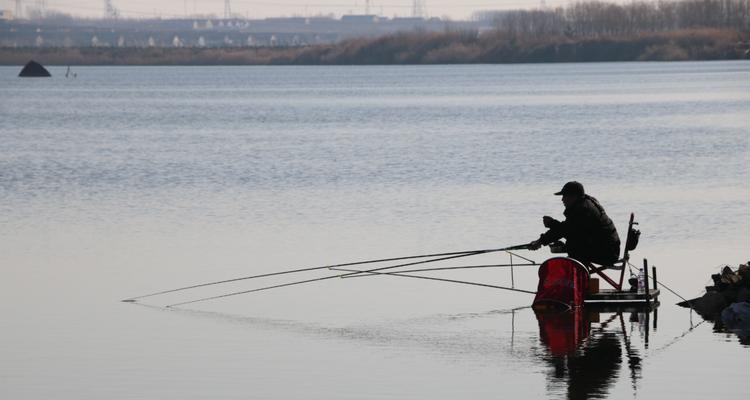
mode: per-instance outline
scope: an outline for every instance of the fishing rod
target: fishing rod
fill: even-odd
[[[336,278],[340,278],[351,275],[359,274],[360,272],[341,274],[292,282],[253,289],[214,296],[173,304],[166,306],[168,308],[223,298],[263,291],[278,288],[286,287],[327,280]],[[457,255],[428,260],[413,262],[378,268],[361,272],[371,272],[408,266],[440,261],[457,258],[470,256],[499,250],[482,250],[466,254],[462,253]],[[335,266],[327,266],[323,268],[328,269]]]
[[[345,274],[341,278],[346,278],[359,276],[361,274],[366,274],[372,272],[412,265],[428,263],[450,259],[489,253],[494,252],[505,251],[510,253],[510,250],[528,249],[530,245],[528,244],[522,244],[499,249],[479,250],[474,251],[468,254],[465,254],[454,257],[441,258],[437,259],[424,261],[420,262],[383,267]],[[344,266],[330,266],[329,269],[332,267],[336,268]],[[524,259],[533,262],[532,260]]]
[[[527,249],[529,244],[524,244],[498,249],[474,250],[409,256],[369,260],[322,266],[302,268],[242,277],[228,279],[176,288],[133,297],[122,300],[124,302],[134,302],[141,299],[171,293],[221,284],[274,276],[296,273],[307,272],[326,269],[330,267],[343,267],[403,260],[434,257],[439,257],[466,254],[479,254],[502,251]]]
[[[173,307],[217,299],[263,291],[278,288],[322,281],[337,278],[341,278],[362,273],[369,273],[384,270],[441,261],[458,258],[501,251],[524,249],[528,248],[528,244],[524,244],[497,249],[477,250],[467,252],[462,252],[440,253],[448,256],[433,259],[399,264],[391,266],[381,267],[364,271],[341,274],[286,283],[259,288],[203,298],[195,300],[168,305],[167,307]],[[328,266],[322,268],[340,267],[392,260],[402,260],[429,257],[429,256],[416,256],[400,257],[393,259],[388,259],[364,262],[350,263],[340,265]]]
[[[493,264],[473,265],[469,265],[446,267],[442,267],[426,268],[406,270],[398,271],[398,273],[430,272],[433,271],[456,270],[469,269],[498,268],[522,267],[529,266],[538,266],[538,263],[523,263],[521,264]],[[366,271],[361,271],[364,273],[345,277],[343,278],[358,278],[379,275],[383,275],[376,273],[365,274]],[[333,267],[329,267],[329,269],[334,269]]]
[[[445,282],[468,285],[507,290],[531,294],[536,294],[536,292],[519,289],[474,282],[449,279],[425,276],[404,274],[401,271],[397,272],[377,272],[369,271],[370,274],[378,275],[402,277],[421,279]],[[364,271],[330,267],[331,270],[355,273],[363,273],[368,271]]]

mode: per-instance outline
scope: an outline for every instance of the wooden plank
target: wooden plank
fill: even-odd
[[[638,302],[646,302],[649,298],[654,299],[660,294],[659,289],[649,289],[648,297],[646,293],[628,292],[622,292],[610,289],[604,289],[599,291],[599,293],[588,294],[586,297],[586,302],[593,301],[615,301]]]
[[[585,302],[585,309],[594,312],[610,313],[623,312],[651,312],[660,306],[659,301],[654,300],[650,302],[641,301],[633,302],[615,302],[611,301],[591,302]]]

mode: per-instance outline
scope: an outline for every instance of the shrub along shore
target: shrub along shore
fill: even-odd
[[[642,33],[630,35],[600,35],[588,38],[578,38],[561,35],[535,37],[497,32],[481,35],[475,32],[403,33],[376,38],[347,40],[336,44],[286,48],[99,48],[95,47],[77,48],[0,48],[0,63],[7,65],[23,65],[32,58],[46,65],[360,65],[427,64],[514,63],[637,61],[725,60],[750,58],[750,34],[732,29],[685,29],[671,32]]]
[[[0,48],[0,63],[18,65],[34,59],[44,64],[63,65],[351,65],[566,62],[716,60],[750,58],[750,0],[684,0],[634,1],[622,4],[593,0],[586,0],[551,9],[496,11],[484,12],[482,18],[493,22],[495,28],[486,32],[468,31],[416,32],[401,33],[375,38],[350,39],[335,44],[277,48],[101,48]]]

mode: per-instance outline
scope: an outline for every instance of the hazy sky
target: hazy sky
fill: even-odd
[[[366,0],[231,0],[232,12],[251,18],[278,16],[329,14],[364,13]],[[124,16],[137,17],[151,17],[155,16],[170,17],[198,14],[212,14],[220,16],[224,13],[224,0],[111,0]],[[439,17],[448,16],[455,18],[466,18],[474,11],[483,9],[526,8],[538,6],[541,0],[466,0],[462,1],[452,0],[424,0],[427,15]],[[29,7],[34,7],[42,1],[46,1],[47,9],[63,11],[70,14],[90,16],[103,16],[104,0],[21,0]],[[411,16],[412,0],[371,0],[371,12],[387,16]],[[0,0],[0,8],[14,10],[14,0]],[[568,0],[547,0],[548,5],[567,3]]]

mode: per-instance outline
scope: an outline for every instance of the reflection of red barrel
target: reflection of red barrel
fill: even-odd
[[[588,286],[589,274],[586,268],[579,262],[571,258],[557,257],[545,261],[540,267],[538,272],[539,278],[539,282],[536,296],[533,305],[536,307],[543,306],[547,304],[558,305],[564,305],[572,307],[578,307],[583,305]]]
[[[589,322],[586,317],[582,308],[575,308],[575,309],[563,311],[547,310],[534,310],[539,323],[540,333],[540,339],[548,348],[550,355],[558,357],[575,353],[578,346],[589,334]]]

